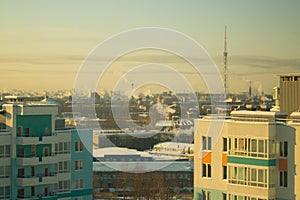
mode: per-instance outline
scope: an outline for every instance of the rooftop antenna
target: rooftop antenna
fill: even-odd
[[[227,58],[228,54],[227,49],[227,27],[225,24],[225,32],[224,36],[225,34],[224,41],[224,54],[223,52],[224,58],[224,83],[225,97],[227,94],[228,90],[227,75]]]

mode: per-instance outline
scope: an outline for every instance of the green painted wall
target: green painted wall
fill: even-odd
[[[210,191],[211,193],[211,199],[216,200],[214,199],[218,199],[222,200],[222,195],[225,191],[211,189],[205,188],[194,187],[194,200],[202,200],[203,198],[203,191]]]
[[[51,127],[52,122],[51,115],[17,115],[16,128],[16,134],[17,132],[18,126],[22,126],[23,128],[23,133],[24,135],[25,128],[30,128],[30,136],[40,136],[44,135],[45,131],[45,128],[48,128],[50,133],[52,132]]]
[[[233,156],[229,156],[227,157],[227,161],[228,163],[243,164],[247,165],[264,166],[276,166],[276,159],[266,160],[262,159],[250,158],[237,157]]]
[[[87,196],[92,195],[93,191],[92,189],[83,189],[81,190],[74,190],[71,192],[70,193],[66,193],[58,194],[58,198],[76,197],[81,196]]]

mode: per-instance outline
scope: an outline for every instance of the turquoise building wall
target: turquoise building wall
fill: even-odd
[[[44,193],[45,186],[49,188],[49,192],[52,196],[42,197],[48,200],[64,198],[72,199],[76,199],[76,197],[82,197],[86,200],[92,199],[93,190],[93,186],[92,182],[93,178],[92,151],[92,130],[82,130],[70,129],[64,131],[70,134],[70,187],[70,192],[62,193],[56,193],[58,182],[47,184],[42,184],[32,185],[35,189],[35,196],[31,197],[31,186],[18,186],[17,181],[20,177],[18,179],[18,169],[24,169],[24,177],[20,179],[32,178],[31,167],[35,167],[35,177],[43,176],[45,168],[48,168],[51,176],[60,176],[56,174],[57,164],[60,161],[54,162],[49,164],[43,163],[44,157],[50,156],[55,157],[53,150],[55,149],[54,145],[60,141],[45,143],[43,140],[42,144],[21,144],[19,141],[18,144],[10,144],[15,149],[16,155],[11,157],[10,161],[11,168],[10,175],[11,185],[10,189],[11,199],[17,199],[18,189],[24,189],[24,197],[21,199],[27,199],[36,200],[41,199],[36,195]],[[16,127],[13,127],[14,131],[11,137],[16,138],[20,137],[24,138],[47,137],[53,137],[54,139],[57,133],[53,134],[55,130],[51,130],[53,118],[52,114],[38,114],[30,115],[30,113],[26,113],[26,115],[15,115],[16,123]],[[33,165],[23,165],[16,163],[19,158],[31,159],[35,157],[40,160],[38,163]],[[83,151],[75,151],[75,143],[80,141],[82,138],[86,144],[87,142],[90,145],[84,146]],[[75,160],[82,160],[84,164],[82,170],[75,170]],[[79,189],[75,189],[75,183],[78,178],[83,179],[83,188]],[[18,149],[24,148],[24,155],[18,155]],[[44,147],[49,149],[49,155],[43,155]],[[18,127],[22,125],[22,134],[18,135]],[[25,135],[25,128],[29,128],[29,135]],[[32,146],[35,146],[35,151],[34,156],[32,153]]]

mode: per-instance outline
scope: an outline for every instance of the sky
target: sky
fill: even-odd
[[[145,27],[158,27],[172,29],[187,35],[203,46],[219,68],[221,74],[223,67],[224,27],[227,26],[228,42],[228,73],[229,91],[237,93],[247,91],[251,79],[253,91],[258,93],[262,92],[271,93],[273,87],[278,84],[278,74],[300,72],[300,1],[296,0],[256,0],[224,1],[192,0],[188,1],[176,0],[91,0],[87,1],[71,0],[46,0],[42,1],[32,0],[23,1],[9,0],[0,0],[0,91],[13,89],[32,90],[68,90],[73,88],[77,74],[84,60],[97,45],[116,34],[136,28]],[[124,56],[114,63],[110,69],[114,73],[106,73],[99,85],[100,89],[110,89],[126,71],[139,64],[156,61],[168,65],[177,67],[180,73],[186,74],[186,70],[189,66],[173,55],[156,51],[152,52],[146,51]],[[185,76],[196,91],[205,91],[205,86],[198,77]]]

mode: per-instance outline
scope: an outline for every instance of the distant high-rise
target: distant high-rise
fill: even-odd
[[[300,110],[300,74],[283,74],[285,75],[280,75],[280,111],[286,112],[288,115],[292,113],[293,112]]]
[[[224,58],[224,86],[225,94],[227,94],[228,90],[227,70],[227,58],[228,54],[227,49],[227,26],[225,26],[224,41],[224,50],[223,54]]]

